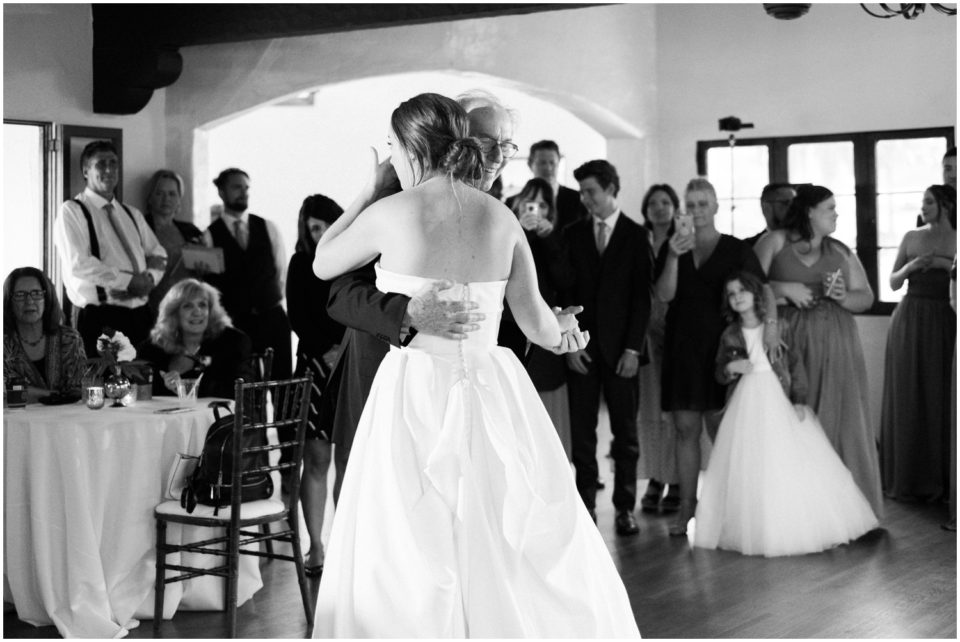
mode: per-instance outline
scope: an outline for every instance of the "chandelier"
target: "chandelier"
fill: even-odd
[[[923,13],[928,5],[924,4],[906,3],[902,3],[894,5],[890,5],[882,3],[878,5],[882,11],[881,13],[876,13],[869,8],[867,4],[860,3],[863,10],[872,16],[885,19],[897,16],[901,16],[908,20],[914,20]],[[948,15],[956,15],[956,9],[943,4],[933,3],[928,6],[941,13]]]

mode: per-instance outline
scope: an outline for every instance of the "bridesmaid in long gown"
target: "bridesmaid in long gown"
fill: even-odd
[[[403,190],[359,212],[368,195],[362,195],[319,240],[313,270],[326,280],[378,258],[376,286],[382,291],[412,295],[451,281],[438,295],[442,300],[474,300],[482,317],[465,340],[417,333],[405,348],[391,350],[380,365],[359,422],[334,520],[317,600],[314,637],[487,638],[640,637],[626,590],[599,532],[581,500],[554,427],[532,383],[513,351],[495,344],[505,297],[516,322],[532,343],[562,351],[565,337],[577,334],[576,307],[554,314],[540,295],[531,251],[517,217],[497,200],[470,186],[481,177],[484,145],[498,145],[496,140],[467,138],[467,116],[456,102],[435,94],[421,94],[399,105],[391,119],[391,159]]]
[[[896,292],[909,280],[908,291],[893,313],[886,348],[881,437],[881,461],[884,492],[891,497],[903,500],[937,500],[949,493],[951,415],[950,410],[952,356],[956,333],[956,315],[949,305],[950,270],[956,250],[956,191],[949,185],[933,185],[925,191],[922,206],[923,227],[907,232],[902,241],[890,277],[891,288]]]
[[[868,423],[868,397],[866,367],[859,335],[853,314],[865,311],[873,304],[874,296],[860,260],[846,245],[830,236],[836,230],[836,203],[831,191],[822,186],[801,185],[780,230],[771,231],[754,247],[762,266],[766,270],[775,294],[786,299],[787,305],[779,306],[779,313],[789,322],[786,343],[800,354],[808,375],[808,403],[815,411],[829,440],[851,473],[878,518],[882,518],[883,506],[876,441]]]

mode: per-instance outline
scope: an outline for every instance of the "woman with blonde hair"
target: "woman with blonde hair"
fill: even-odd
[[[197,397],[215,397],[234,398],[234,379],[241,378],[251,382],[254,375],[251,359],[251,341],[246,334],[232,326],[232,322],[220,303],[220,292],[212,286],[189,277],[173,285],[161,301],[158,318],[148,340],[137,348],[138,356],[152,364],[154,371],[153,393],[157,395],[176,394],[179,378],[196,378],[202,374]]]
[[[172,170],[162,169],[156,172],[150,180],[144,217],[167,253],[167,264],[163,277],[150,293],[148,302],[155,315],[158,311],[161,301],[172,285],[183,279],[194,275],[184,265],[182,257],[183,248],[188,245],[202,245],[202,232],[190,222],[178,220],[174,218],[179,214],[184,190],[184,182],[181,176]]]

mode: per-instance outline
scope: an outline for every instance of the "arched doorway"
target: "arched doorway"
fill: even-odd
[[[277,223],[283,233],[285,245],[292,251],[295,241],[297,215],[303,198],[314,193],[324,193],[346,207],[365,180],[367,147],[375,147],[382,159],[387,152],[385,141],[390,113],[398,103],[418,93],[430,91],[454,97],[468,89],[481,88],[491,91],[516,112],[518,124],[514,138],[521,150],[504,172],[504,194],[516,193],[531,175],[525,163],[530,144],[547,137],[558,142],[564,155],[560,181],[575,187],[571,171],[584,161],[607,156],[607,138],[567,108],[537,95],[525,88],[482,75],[451,72],[422,72],[375,77],[327,85],[280,98],[264,105],[196,129],[193,152],[195,223],[202,228],[209,223],[210,210],[218,208],[220,202],[212,180],[224,167],[239,166],[251,175],[250,208]]]

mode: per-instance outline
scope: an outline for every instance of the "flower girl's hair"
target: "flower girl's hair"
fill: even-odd
[[[721,311],[728,322],[740,322],[740,315],[729,307],[729,298],[727,292],[727,285],[734,281],[738,281],[743,285],[744,289],[752,294],[754,298],[754,312],[759,320],[763,321],[765,317],[763,283],[756,275],[751,272],[745,271],[739,271],[732,274],[725,279],[723,283],[723,291],[721,305]]]

